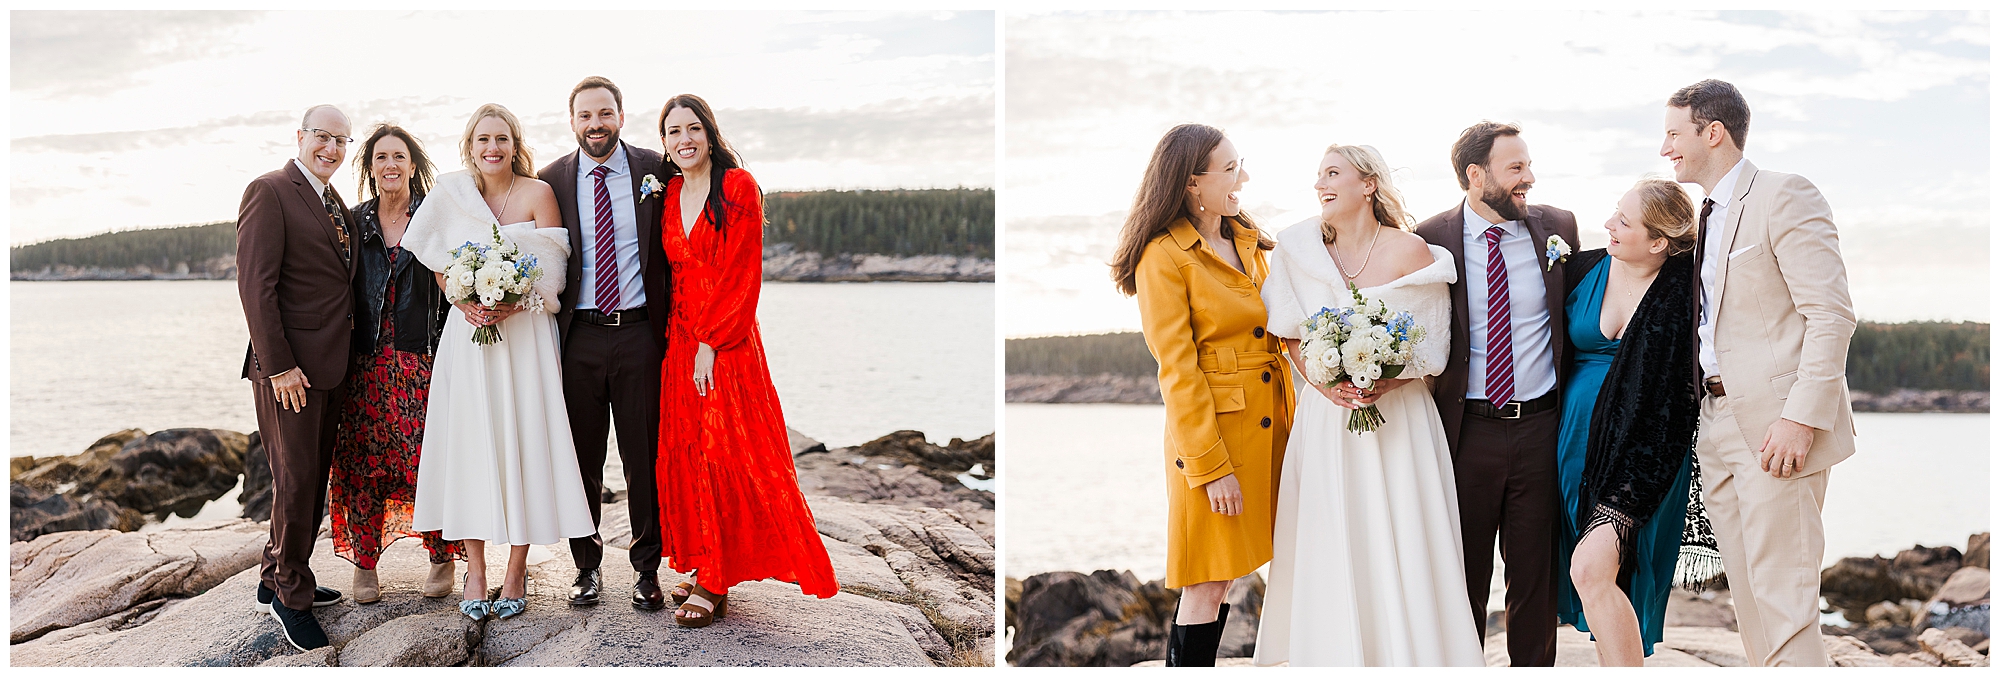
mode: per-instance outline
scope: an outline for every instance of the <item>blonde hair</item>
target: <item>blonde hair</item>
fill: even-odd
[[[464,166],[472,171],[476,182],[483,190],[483,178],[474,159],[472,148],[475,128],[479,122],[488,117],[497,117],[507,124],[513,141],[514,153],[510,168],[515,175],[531,178],[535,177],[532,153],[522,136],[522,127],[517,117],[500,104],[488,103],[478,108],[468,121],[460,143],[461,159]]]
[[[1670,257],[1691,251],[1695,247],[1696,235],[1695,214],[1692,201],[1678,183],[1661,178],[1649,176],[1638,181],[1633,188],[1641,199],[1642,213],[1639,218],[1651,239],[1668,239],[1666,255]]]
[[[1347,160],[1360,175],[1361,180],[1372,184],[1375,188],[1371,205],[1372,216],[1382,225],[1409,231],[1416,222],[1403,207],[1403,197],[1393,184],[1387,163],[1373,146],[1332,144],[1328,147],[1323,155],[1337,153]],[[1334,242],[1334,232],[1331,226],[1323,223],[1321,229],[1323,242]]]

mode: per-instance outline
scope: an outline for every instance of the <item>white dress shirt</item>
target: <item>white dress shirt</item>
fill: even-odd
[[[304,175],[313,189],[315,195],[320,196],[323,202],[327,184],[315,175],[297,158],[293,158],[292,161]]]
[[[1514,401],[1528,401],[1552,391],[1557,381],[1551,344],[1552,330],[1542,267],[1542,251],[1523,222],[1508,221],[1500,224],[1504,231],[1499,243],[1505,261],[1512,321],[1511,344],[1514,355],[1515,385]],[[1471,209],[1468,202],[1462,207],[1465,226],[1463,230],[1469,327],[1468,332],[1470,354],[1466,398],[1486,400],[1486,342],[1489,290],[1486,284],[1488,247],[1483,233],[1493,226]]]
[[[621,308],[599,308],[596,302],[596,261],[598,242],[595,197],[595,179],[591,174],[600,164],[581,151],[577,154],[577,203],[579,226],[582,232],[581,283],[577,306],[606,312],[643,307],[646,301],[641,275],[640,251],[636,210],[627,155],[623,143],[618,143],[609,159],[601,165],[610,168],[604,182],[610,197]]]
[[[1741,158],[1706,197],[1714,202],[1708,220],[1699,227],[1710,232],[1704,244],[1703,263],[1700,273],[1702,300],[1702,313],[1697,330],[1698,344],[1698,361],[1704,377],[1719,377],[1719,363],[1714,346],[1714,332],[1713,319],[1718,299],[1716,293],[1718,262],[1727,255],[1727,244],[1722,236],[1726,222],[1727,212],[1733,198],[1734,184],[1738,182],[1746,160]]]

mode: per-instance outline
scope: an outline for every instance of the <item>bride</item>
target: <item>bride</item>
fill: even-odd
[[[552,188],[534,177],[532,155],[521,139],[519,120],[503,106],[486,104],[473,113],[459,147],[467,170],[444,175],[410,222],[403,245],[433,272],[449,267],[451,250],[467,242],[492,243],[496,224],[499,235],[535,257],[543,271],[534,288],[543,308],[516,307],[489,310],[472,303],[458,303],[450,313],[435,359],[418,474],[413,522],[418,530],[442,530],[444,539],[463,540],[469,560],[461,611],[476,620],[491,614],[503,619],[524,612],[528,546],[593,535],[597,531],[586,501],[562,395],[557,330],[551,314],[564,283],[569,244]],[[511,545],[498,600],[488,602],[484,545],[489,542]],[[484,347],[471,341],[475,328],[496,325],[502,340]]]
[[[1394,309],[1410,311],[1427,332],[1399,379],[1383,379],[1364,391],[1347,382],[1300,397],[1280,479],[1273,557],[1255,656],[1258,666],[1289,661],[1292,666],[1484,666],[1483,653],[1468,608],[1455,486],[1447,442],[1427,384],[1416,379],[1441,373],[1448,358],[1451,304],[1448,285],[1457,279],[1452,254],[1403,229],[1410,223],[1380,155],[1372,147],[1333,145],[1323,155],[1315,188],[1323,209],[1319,217],[1280,231],[1263,292],[1270,331],[1283,338],[1291,363],[1299,365],[1300,323],[1323,308],[1353,305],[1349,284]],[[1386,421],[1376,431],[1359,435],[1345,430],[1349,412],[1374,402]]]

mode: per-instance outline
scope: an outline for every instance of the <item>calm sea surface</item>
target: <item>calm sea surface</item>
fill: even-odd
[[[1156,405],[1077,405],[1011,404],[1006,406],[1005,507],[1005,571],[1015,578],[1056,570],[1131,569],[1142,581],[1163,578],[1166,558],[1163,444],[1164,407]],[[1965,546],[1968,535],[1990,529],[1989,414],[1857,414],[1858,453],[1833,468],[1823,517],[1827,530],[1826,564],[1845,556],[1891,555],[1914,544]]]
[[[250,386],[239,377],[248,335],[234,281],[138,281],[134,282],[11,282],[10,455],[77,454],[103,434],[134,427],[152,431],[183,426],[255,431]],[[966,283],[764,284],[758,319],[788,425],[831,446],[858,444],[899,429],[917,429],[940,444],[952,437],[976,438],[995,431],[994,285]]]

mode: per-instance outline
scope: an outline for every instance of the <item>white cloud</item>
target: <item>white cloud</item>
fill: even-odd
[[[1014,236],[1019,219],[1070,220],[1089,244],[1067,244],[1068,252],[1101,252],[1106,258],[1116,229],[1093,220],[1126,210],[1151,149],[1166,128],[1191,120],[1223,127],[1250,163],[1243,201],[1283,213],[1311,209],[1310,178],[1322,149],[1332,142],[1374,144],[1399,171],[1395,178],[1420,218],[1448,208],[1461,197],[1446,157],[1459,131],[1482,118],[1523,123],[1539,179],[1530,199],[1575,211],[1589,246],[1618,196],[1643,174],[1671,172],[1657,154],[1666,98],[1679,87],[1713,76],[1743,88],[1753,107],[1750,156],[1764,168],[1804,173],[1827,192],[1847,237],[1903,253],[1899,258],[1858,262],[1907,278],[1929,242],[1978,239],[1977,257],[1952,270],[1985,281],[1989,58],[1983,38],[1964,29],[1987,24],[1985,14],[1855,14],[1511,12],[1430,12],[1053,14],[1007,18],[1006,275],[1034,283],[1009,287],[1008,335],[1110,328],[1075,324],[1137,326],[1100,277],[1030,250],[1046,243]],[[1986,317],[1985,305],[1953,300],[1865,307],[1864,318],[1916,312],[1938,317]],[[1899,230],[1915,214],[1943,228],[1923,241],[1874,236]],[[1016,303],[1016,289],[1038,301]],[[1051,310],[1073,302],[1074,313]]]

